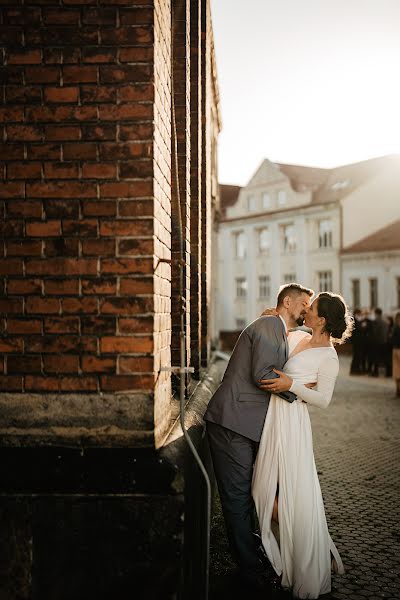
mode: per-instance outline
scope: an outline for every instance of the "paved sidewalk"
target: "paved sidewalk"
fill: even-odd
[[[346,570],[344,576],[334,576],[331,594],[322,597],[326,599],[376,600],[384,598],[394,600],[400,599],[400,410],[400,399],[395,397],[392,379],[348,375],[350,360],[346,356],[340,358],[341,368],[333,400],[327,411],[310,407],[310,413],[313,427],[314,449],[330,531],[342,557]],[[210,598],[226,599],[243,598],[243,590],[239,590],[232,572],[234,566],[230,559],[226,542],[222,517],[217,503],[212,532]],[[281,592],[271,592],[267,598],[290,598],[289,594]],[[246,594],[246,598],[257,597]]]

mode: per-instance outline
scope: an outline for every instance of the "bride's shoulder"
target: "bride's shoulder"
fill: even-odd
[[[290,338],[297,341],[298,342],[302,340],[311,339],[311,334],[305,331],[300,329],[296,329],[296,330],[290,332]]]

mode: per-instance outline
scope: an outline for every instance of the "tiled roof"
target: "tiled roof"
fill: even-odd
[[[342,254],[357,253],[383,251],[396,250],[400,250],[400,220],[399,220],[387,226],[364,238],[342,250]]]

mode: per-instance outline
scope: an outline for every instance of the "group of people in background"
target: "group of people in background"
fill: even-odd
[[[391,316],[383,315],[381,308],[376,308],[372,313],[368,310],[354,309],[355,327],[351,338],[353,355],[349,374],[367,374],[374,377],[378,377],[382,371],[386,377],[393,377],[396,384],[396,395],[400,398],[400,311],[395,315],[394,320]]]

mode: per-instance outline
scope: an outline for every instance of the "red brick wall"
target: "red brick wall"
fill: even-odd
[[[0,115],[2,138],[0,145],[0,201],[2,242],[0,304],[0,388],[10,403],[27,393],[43,397],[42,409],[49,394],[129,394],[132,406],[137,406],[137,428],[145,430],[159,445],[171,426],[171,376],[159,368],[171,364],[171,278],[175,286],[172,297],[175,308],[176,278],[171,272],[171,223],[176,224],[176,216],[171,209],[171,42],[171,6],[169,0],[102,0],[101,5],[91,0],[37,1],[29,5],[3,3],[0,24],[3,64],[0,68]],[[175,90],[179,153],[179,176],[184,223],[185,263],[186,335],[190,360],[190,293],[196,300],[192,321],[198,332],[191,336],[199,348],[200,280],[190,279],[190,253],[194,248],[196,269],[206,278],[208,251],[200,255],[201,241],[190,233],[201,225],[199,204],[209,203],[210,162],[207,123],[203,122],[203,132],[191,126],[191,109],[195,123],[211,117],[206,103],[200,111],[201,89],[195,106],[194,78],[190,88],[191,34],[190,19],[198,0],[181,0],[186,13],[176,40]],[[210,52],[210,20],[207,12],[198,72],[193,77],[210,82],[209,58]],[[210,210],[204,206],[203,242],[207,245]],[[191,224],[190,205],[191,189],[195,200],[196,216]],[[197,136],[191,164],[191,135]],[[203,308],[207,310],[208,295],[203,291]],[[201,0],[202,10],[209,4]]]
[[[6,181],[0,191],[4,207],[4,257],[0,262],[0,272],[4,279],[6,298],[1,300],[5,335],[1,347],[5,355],[1,388],[10,391],[110,391],[153,388],[153,325],[147,315],[153,312],[153,125],[153,9],[133,6],[139,2],[102,3],[100,7],[70,1],[52,7],[45,2],[30,6],[3,7],[3,35],[8,43],[4,53],[3,79],[6,83],[1,113],[4,135],[1,150]]]

